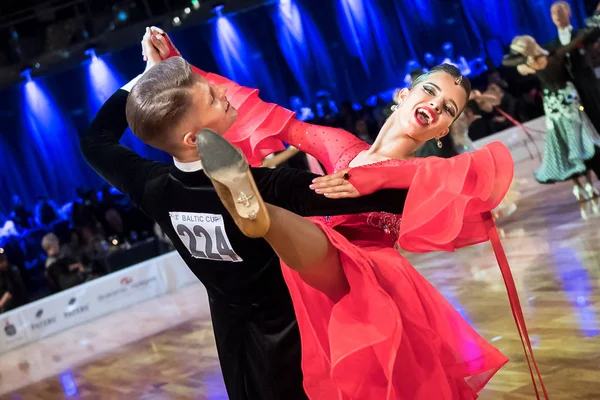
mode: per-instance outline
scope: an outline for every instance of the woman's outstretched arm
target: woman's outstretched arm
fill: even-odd
[[[341,129],[321,126],[299,121],[294,117],[294,113],[278,105],[264,102],[258,96],[258,90],[243,87],[232,81],[217,74],[206,72],[192,65],[194,72],[204,77],[209,83],[226,87],[228,99],[238,112],[238,119],[229,131],[241,131],[243,135],[242,143],[227,137],[246,153],[262,150],[281,150],[281,147],[276,149],[273,143],[277,141],[291,145],[304,152],[313,156],[325,166],[328,173],[334,172],[335,164],[348,148],[364,143],[354,135]],[[152,42],[159,51],[163,59],[181,55],[163,30],[153,27]],[[260,139],[264,140],[263,145],[270,148],[260,148]],[[273,114],[277,115],[277,122],[273,121]],[[252,142],[258,139],[259,143],[255,146]],[[253,158],[250,153],[245,155],[249,158]],[[260,134],[260,138],[252,136]],[[262,121],[257,125],[256,120]]]

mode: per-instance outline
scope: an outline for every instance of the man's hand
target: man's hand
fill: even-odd
[[[155,65],[162,61],[162,59],[158,51],[153,44],[151,40],[152,32],[148,26],[141,42],[142,50],[142,54],[144,59],[147,63],[146,67],[146,71]]]
[[[75,263],[70,265],[69,266],[69,271],[74,271],[78,270],[80,272],[85,272],[85,268],[84,268],[83,264],[79,263]]]

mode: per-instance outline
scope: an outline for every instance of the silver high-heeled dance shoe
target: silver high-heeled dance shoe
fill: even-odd
[[[245,156],[234,146],[224,138],[213,131],[208,129],[203,129],[197,135],[197,148],[205,174],[210,178],[217,193],[223,204],[234,220],[236,224],[243,234],[251,238],[263,237],[267,232],[270,226],[270,218],[265,205],[256,185]]]

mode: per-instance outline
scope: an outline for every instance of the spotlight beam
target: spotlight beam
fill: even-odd
[[[21,76],[25,78],[26,82],[32,82],[33,80],[31,76],[31,68],[25,68],[20,74]]]

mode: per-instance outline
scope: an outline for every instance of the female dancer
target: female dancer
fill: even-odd
[[[549,52],[539,46],[532,36],[516,36],[511,45],[512,50],[526,57],[525,60],[510,58],[505,61],[505,65],[516,65],[521,74],[536,74],[540,81],[544,92],[543,104],[546,117],[547,133],[542,165],[535,173],[535,178],[541,183],[553,183],[571,179],[574,183],[573,195],[582,202],[598,195],[597,189],[592,185],[591,172],[586,165],[586,161],[591,160],[600,145],[600,137],[581,106],[578,93],[573,84],[569,79],[565,65],[567,53],[575,51],[587,35],[582,31],[567,45]],[[579,179],[583,174],[587,178],[584,186]]]
[[[350,182],[330,187],[339,177],[325,177],[325,193],[333,198],[355,196],[386,187],[410,187],[401,224],[399,215],[375,213],[307,220],[289,212],[263,203],[248,172],[244,157],[220,135],[204,129],[196,138],[204,169],[241,230],[251,237],[264,236],[288,267],[283,271],[295,305],[302,339],[304,386],[310,399],[403,399],[418,400],[441,399],[471,399],[507,360],[499,351],[483,340],[452,307],[394,248],[397,241],[405,249],[415,251],[447,250],[483,241],[496,234],[489,213],[501,200],[512,180],[512,161],[509,150],[499,143],[449,159],[412,159],[414,153],[425,141],[446,135],[452,122],[462,110],[469,96],[470,85],[453,66],[439,66],[415,81],[412,89],[403,89],[401,104],[387,121],[372,147],[344,130],[309,125],[287,117],[278,106],[264,103],[252,92],[216,75],[203,73],[209,80],[223,84],[228,90],[227,100],[238,109],[238,121],[224,136],[237,145],[254,164],[284,141],[316,157],[330,173],[350,168]],[[156,45],[159,49],[166,44],[162,35]],[[522,315],[518,315],[519,328],[523,328]]]

